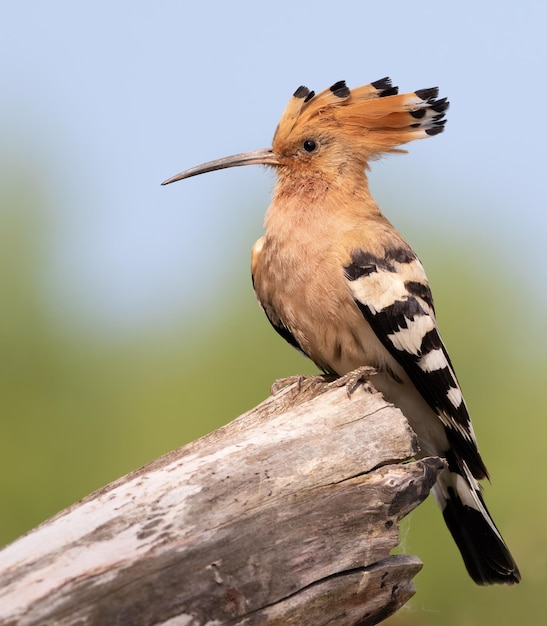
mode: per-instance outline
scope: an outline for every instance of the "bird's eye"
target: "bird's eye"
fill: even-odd
[[[317,149],[317,144],[314,140],[308,139],[303,142],[303,146],[304,150],[311,153],[312,152]]]

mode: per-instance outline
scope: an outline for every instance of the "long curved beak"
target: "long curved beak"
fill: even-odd
[[[239,166],[255,164],[275,165],[279,165],[279,160],[276,154],[270,148],[266,148],[230,156],[202,164],[184,171],[164,181],[160,184],[165,185],[184,179],[201,174],[221,169]]]

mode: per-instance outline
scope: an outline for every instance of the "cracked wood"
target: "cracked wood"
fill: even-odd
[[[219,625],[292,624],[375,624],[399,608],[415,592],[411,580],[421,566],[417,558],[388,555],[398,542],[398,521],[426,497],[444,463],[436,457],[400,464],[417,454],[416,439],[402,414],[376,393],[357,390],[349,400],[345,390],[303,380],[283,389],[254,409],[207,436],[162,457],[94,493],[0,551],[0,624],[27,626],[49,623],[61,626],[119,624]]]

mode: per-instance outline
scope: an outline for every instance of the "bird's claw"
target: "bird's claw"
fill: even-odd
[[[346,387],[346,392],[349,399],[358,387],[358,386],[362,384],[364,390],[370,393],[374,391],[374,389],[370,381],[370,378],[378,373],[377,369],[371,366],[362,366],[352,371],[351,371],[329,383],[328,386],[333,388]]]
[[[361,384],[366,392],[374,392],[374,390],[369,378],[378,373],[376,368],[369,366],[362,366],[340,377],[335,377],[329,374],[317,375],[296,375],[276,380],[272,385],[270,391],[272,395],[276,395],[284,389],[291,385],[296,384],[298,393],[302,391],[305,383],[307,387],[317,385],[324,385],[326,390],[330,388],[335,388],[346,387],[346,391],[349,398]]]
[[[322,385],[326,383],[331,384],[333,377],[328,375],[304,375],[300,374],[284,378],[278,379],[273,383],[270,389],[271,395],[275,395],[287,387],[296,383],[298,392],[302,390],[304,383],[311,385]]]

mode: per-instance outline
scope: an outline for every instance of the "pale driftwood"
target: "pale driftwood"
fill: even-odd
[[[376,394],[359,388],[349,400],[345,390],[307,383],[290,386],[224,427],[116,481],[39,526],[0,552],[0,625],[156,625],[172,626],[267,625],[376,624],[399,608],[415,592],[411,580],[422,565],[416,557],[388,555],[398,540],[398,521],[426,497],[444,463],[434,457],[401,464],[416,453],[416,439],[401,413]]]

